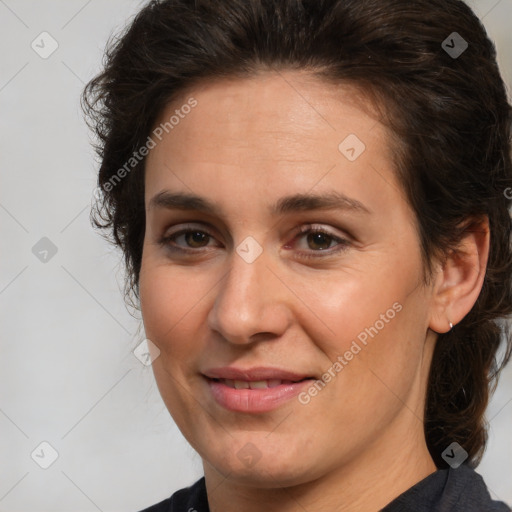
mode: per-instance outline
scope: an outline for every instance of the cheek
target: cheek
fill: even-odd
[[[295,289],[311,309],[303,319],[303,326],[325,356],[324,371],[331,372],[333,384],[325,395],[344,403],[342,409],[353,410],[362,398],[385,416],[387,407],[394,411],[401,403],[395,396],[405,396],[414,380],[421,362],[424,334],[426,297],[415,283],[418,279],[419,263],[411,257],[408,262],[399,262],[395,255],[378,253],[379,266],[367,262],[364,267],[354,265],[348,270],[339,273],[335,279],[318,280],[314,283],[298,282]]]
[[[139,285],[141,310],[147,338],[157,345],[161,352],[161,363],[177,366],[178,361],[182,364],[192,357],[192,353],[198,348],[201,338],[197,331],[203,325],[204,309],[211,286],[191,273],[190,269],[170,266],[163,264],[151,264],[151,259],[142,262]]]
[[[164,264],[152,264],[151,259],[147,258],[142,263],[139,283],[141,311],[146,335],[160,350],[160,356],[154,360],[152,367],[157,385],[165,404],[182,431],[186,431],[186,419],[191,415],[190,408],[195,406],[190,403],[190,393],[183,394],[183,390],[197,365],[197,354],[201,352],[201,335],[196,329],[201,327],[200,308],[205,289],[197,279],[190,279],[190,275]]]
[[[144,264],[144,260],[141,269],[139,285],[141,310],[146,334],[153,342],[157,342],[161,335],[166,329],[170,329],[175,319],[177,320],[176,311],[172,306],[177,303],[176,299],[175,286],[171,287],[166,281],[164,272],[159,272],[154,268]]]
[[[349,272],[341,272],[336,275],[331,274],[328,279],[315,279],[314,283],[309,280],[296,280],[293,289],[309,308],[303,319],[304,326],[308,326],[311,338],[321,341],[325,353],[332,359],[349,350],[352,340],[359,340],[360,344],[372,339],[377,332],[380,334],[396,328],[400,323],[408,290],[406,272],[404,272],[404,281],[398,281],[391,272],[382,272],[382,269],[374,272],[367,269],[353,269]]]

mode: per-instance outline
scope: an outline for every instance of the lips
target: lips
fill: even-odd
[[[276,409],[297,395],[314,377],[276,368],[262,368],[240,369],[232,367],[224,367],[211,369],[203,373],[207,383],[210,394],[217,404],[232,412],[255,413],[263,413]]]

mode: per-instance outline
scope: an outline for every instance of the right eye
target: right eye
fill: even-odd
[[[160,245],[168,247],[172,252],[195,253],[200,251],[197,251],[212,246],[207,244],[214,239],[212,235],[206,231],[196,228],[191,227],[182,229],[170,234],[166,233],[159,241]]]

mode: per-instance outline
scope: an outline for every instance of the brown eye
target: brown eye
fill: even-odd
[[[188,231],[182,235],[186,242],[189,247],[194,248],[203,247],[207,245],[210,238],[209,234],[199,231]]]
[[[332,256],[348,249],[351,244],[349,240],[330,233],[324,228],[307,225],[302,228],[292,244],[293,248],[297,250],[297,257],[304,259],[315,258],[323,258]],[[289,244],[286,248],[290,248]]]
[[[208,232],[194,228],[184,228],[173,233],[167,234],[158,241],[169,250],[176,253],[199,253],[201,249],[211,248],[213,246],[217,246],[219,245],[210,243],[216,239]]]
[[[334,237],[326,233],[320,232],[312,232],[307,235],[307,240],[309,248],[313,250],[324,250],[330,248],[331,244],[334,240]]]

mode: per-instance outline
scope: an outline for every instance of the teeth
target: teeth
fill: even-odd
[[[267,381],[263,380],[264,381],[253,381],[249,382],[249,385],[250,389],[264,389],[270,387]]]
[[[246,381],[227,379],[219,379],[219,383],[220,382],[229,387],[236,389],[263,389],[276,387],[283,384],[293,384],[294,382],[289,380],[271,379],[267,380],[253,381]]]

